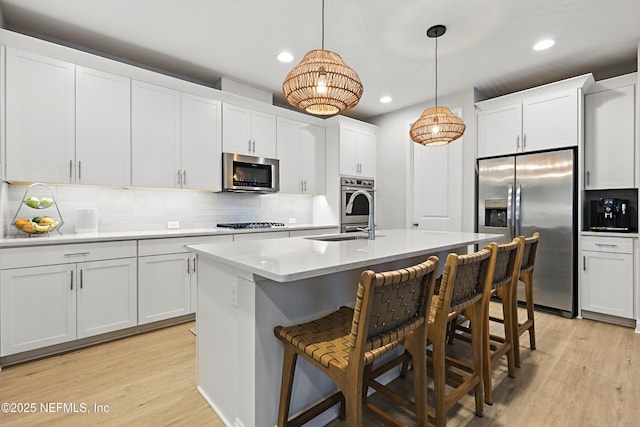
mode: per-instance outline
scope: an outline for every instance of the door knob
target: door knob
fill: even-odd
[[[420,226],[419,225],[419,223],[417,222],[413,222],[413,226],[416,227]]]

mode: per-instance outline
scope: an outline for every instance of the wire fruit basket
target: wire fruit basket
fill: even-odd
[[[12,222],[13,226],[18,230],[29,235],[41,235],[45,234],[50,235],[50,232],[57,230],[60,235],[60,228],[64,223],[52,190],[48,185],[40,183],[34,183],[28,187],[18,208]],[[35,213],[35,216],[30,216]]]

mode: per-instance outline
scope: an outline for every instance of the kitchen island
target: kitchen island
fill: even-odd
[[[393,229],[379,230],[375,240],[362,239],[339,241],[323,241],[321,236],[229,243],[219,243],[189,246],[198,256],[197,355],[198,389],[226,425],[235,427],[272,426],[276,424],[282,364],[282,345],[273,335],[275,325],[290,325],[314,319],[333,311],[342,305],[353,306],[360,273],[369,268],[378,271],[401,268],[424,261],[430,255],[437,255],[441,260],[441,269],[448,252],[466,253],[469,245],[487,243],[501,237],[494,234]],[[292,415],[335,391],[333,383],[299,358],[291,405]],[[324,425],[337,414],[328,412],[314,421],[314,425]]]

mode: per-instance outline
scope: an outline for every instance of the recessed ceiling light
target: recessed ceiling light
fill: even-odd
[[[382,103],[388,103],[392,101],[392,98],[389,96],[383,96],[378,100]]]
[[[293,60],[293,56],[291,53],[287,52],[281,52],[277,57],[280,62],[287,63],[291,62]]]
[[[537,51],[543,50],[547,49],[551,47],[555,44],[555,41],[550,39],[546,39],[538,42],[534,45],[533,49]]]

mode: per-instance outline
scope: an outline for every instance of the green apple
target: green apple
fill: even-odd
[[[27,206],[31,207],[32,208],[38,208],[41,200],[36,197],[29,197],[26,201]]]
[[[46,197],[42,197],[44,198],[40,198],[39,203],[39,207],[42,208],[47,208],[53,205],[53,199]]]

